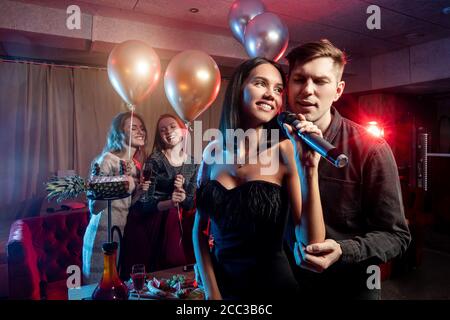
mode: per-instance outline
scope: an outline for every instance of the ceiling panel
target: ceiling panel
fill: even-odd
[[[376,39],[360,33],[338,29],[329,26],[319,25],[309,22],[305,22],[299,23],[297,19],[285,18],[285,20],[289,27],[291,43],[292,42],[299,44],[319,39],[326,38],[345,51],[351,56],[356,57],[365,56],[369,56],[395,50],[404,46],[394,42],[387,41],[383,39]]]
[[[423,20],[438,24],[445,27],[450,28],[450,14],[445,15],[442,11],[445,7],[450,7],[450,0],[417,0],[413,1],[409,0],[369,0],[371,1],[365,0],[363,1],[373,3],[388,9],[394,10],[400,13],[404,14]]]
[[[82,2],[93,4],[100,6],[103,6],[117,8],[123,9],[132,10],[137,2],[137,0],[82,0]]]
[[[288,14],[284,13],[290,8],[282,9],[283,18],[291,18],[290,26],[300,24],[304,21],[307,21],[318,26],[326,26],[338,30],[347,31],[355,33],[363,34],[375,39],[384,39],[406,45],[421,43],[441,37],[450,36],[450,29],[405,15],[388,10],[381,10],[381,29],[377,29],[371,30],[367,28],[366,23],[369,16],[366,12],[368,4],[360,1],[342,1],[348,5],[337,7],[337,11],[331,11],[325,6],[318,5],[326,2],[318,1],[312,11],[313,6],[303,6],[297,3],[294,7],[299,8],[298,11],[293,10]],[[321,11],[322,17],[317,18],[317,15],[311,13],[315,11]],[[407,38],[412,34],[420,34],[415,38]],[[303,7],[303,14],[298,14],[301,10]],[[294,34],[294,41],[297,41]]]
[[[170,18],[216,26],[227,28],[227,15],[230,5],[229,3],[221,1],[199,0],[178,1],[156,0],[140,0],[136,6],[135,11],[148,14],[164,16]],[[195,8],[199,9],[199,13],[193,13],[188,10],[191,8]]]
[[[302,1],[290,0],[284,1],[269,0],[263,1],[266,5],[268,10],[272,12],[286,15],[310,21],[322,22],[326,23],[330,18],[344,14],[353,8],[361,5],[360,1],[356,0],[345,0],[341,1],[331,0]]]

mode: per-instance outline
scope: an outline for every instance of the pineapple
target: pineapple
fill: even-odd
[[[124,175],[126,167],[125,162],[121,160],[120,165],[119,176],[107,176],[101,173],[98,163],[94,164],[91,171],[91,178],[86,181],[78,175],[60,178],[54,177],[46,184],[47,186],[46,191],[49,192],[47,196],[48,200],[56,198],[58,203],[66,199],[75,198],[84,191],[89,199],[98,200],[102,200],[122,198],[128,196],[129,182],[127,176]]]
[[[87,188],[86,184],[83,178],[76,176],[61,177],[63,178],[53,177],[46,185],[46,190],[48,193],[47,197],[49,201],[56,198],[58,203],[66,199],[75,198],[83,192],[86,192]]]
[[[50,200],[56,198],[58,203],[66,199],[75,198],[82,193],[85,192],[88,198],[97,200],[118,198],[128,196],[129,180],[124,174],[119,176],[92,176],[87,182],[82,178],[78,176],[71,176],[60,178],[54,177],[45,185],[47,186],[46,190],[48,193],[47,198]]]

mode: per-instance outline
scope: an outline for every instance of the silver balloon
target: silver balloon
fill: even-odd
[[[284,23],[276,14],[266,12],[257,16],[249,22],[246,28],[244,45],[248,54],[251,58],[258,57],[264,57],[271,60],[278,61],[284,54],[287,48],[289,40],[289,34],[287,26]]]
[[[244,44],[244,37],[245,29],[249,21],[258,15],[265,12],[265,6],[261,1],[257,0],[235,0],[232,4],[228,16],[229,26],[235,38],[242,44]]]

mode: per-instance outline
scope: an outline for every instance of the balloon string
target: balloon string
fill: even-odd
[[[129,106],[131,110],[130,128],[129,133],[129,137],[128,154],[128,159],[131,160],[131,148],[132,130],[133,122],[134,110],[134,106],[130,104]]]
[[[179,203],[176,204],[178,219],[180,231],[179,246],[181,246],[183,237],[184,229],[183,231],[182,220],[182,209],[180,209],[180,207]]]
[[[180,209],[180,207],[178,203],[177,202],[176,208],[177,206],[178,218],[180,230],[180,234],[179,245],[180,247],[182,245],[183,233],[184,233],[182,223],[182,209]],[[185,152],[187,156],[186,148],[187,150],[187,133],[183,138],[183,143],[184,143],[182,151],[182,155],[183,159],[184,157]],[[191,122],[186,122],[185,124],[188,130],[191,131],[192,131],[192,127],[190,123]],[[181,168],[180,173],[183,173],[184,171],[185,160],[183,160]]]
[[[187,157],[187,131],[183,138],[183,142],[182,157],[184,158],[185,153]],[[190,132],[192,127],[190,122],[186,122],[185,124],[187,128]],[[185,164],[185,160],[183,160],[182,162],[181,171],[179,172],[183,172],[183,171]]]
[[[184,142],[183,151],[183,156],[184,158],[184,153],[188,154],[187,153],[186,151],[187,149],[187,136],[188,132],[187,131],[183,138]],[[192,132],[192,127],[190,122],[187,122],[185,123],[187,130]],[[184,160],[183,163],[182,165],[184,165]]]

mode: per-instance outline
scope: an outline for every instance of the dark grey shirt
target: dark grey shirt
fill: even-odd
[[[329,128],[325,133],[325,138],[349,156],[349,166],[339,169],[334,167],[326,161],[322,160],[319,168],[319,184],[328,237],[337,240],[341,246],[343,253],[341,259],[342,263],[356,263],[368,260],[372,263],[378,263],[385,262],[405,252],[410,242],[410,235],[405,219],[399,177],[396,163],[390,148],[384,139],[374,137],[363,127],[343,117],[333,108],[333,119]]]

